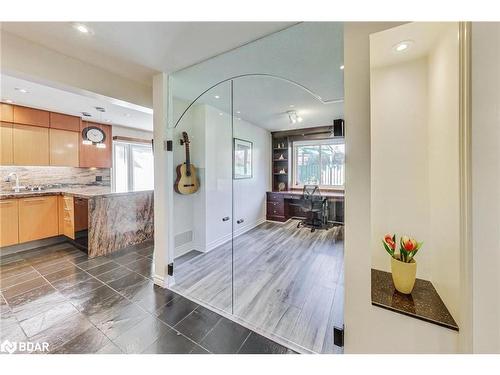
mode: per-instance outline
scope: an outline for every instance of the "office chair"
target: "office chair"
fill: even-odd
[[[305,214],[306,218],[302,220],[298,223],[297,228],[299,228],[302,226],[310,227],[312,233],[316,229],[323,228],[325,224],[325,210],[326,200],[322,197],[318,185],[304,185],[303,192],[301,209]]]

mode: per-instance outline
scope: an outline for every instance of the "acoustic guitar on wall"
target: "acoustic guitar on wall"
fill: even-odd
[[[190,162],[190,154],[189,145],[190,143],[187,132],[182,133],[183,138],[180,140],[180,144],[185,146],[186,159],[185,163],[178,165],[176,169],[177,174],[177,178],[174,185],[174,189],[177,193],[185,195],[192,194],[196,192],[199,188],[199,182],[196,171],[196,167]]]

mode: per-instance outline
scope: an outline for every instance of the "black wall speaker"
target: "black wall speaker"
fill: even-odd
[[[344,137],[344,120],[342,119],[337,119],[335,120],[334,121],[333,127],[334,131],[334,136],[337,137]]]

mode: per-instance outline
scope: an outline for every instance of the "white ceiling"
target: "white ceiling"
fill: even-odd
[[[1,101],[11,100],[16,104],[58,112],[78,116],[90,121],[104,122],[114,125],[119,125],[143,130],[152,131],[153,127],[153,123],[152,110],[145,108],[137,108],[126,103],[114,103],[107,100],[100,99],[86,95],[59,89],[13,77],[2,74],[0,77],[0,85]],[[105,108],[106,112],[102,113],[96,110],[95,107],[101,107]],[[82,112],[89,112],[93,117],[83,117]],[[15,88],[27,90],[27,93],[20,92]]]
[[[370,55],[370,61],[371,67],[380,67],[404,62],[423,57],[427,55],[447,27],[453,27],[457,28],[457,40],[458,38],[458,28],[456,22],[413,22],[373,34],[370,37],[371,44]],[[402,52],[396,52],[394,47],[404,41],[412,41],[410,48]]]
[[[238,78],[233,81],[233,103],[235,115],[270,131],[329,125],[336,119],[343,117],[343,101],[344,95],[343,72],[340,68],[343,63],[343,24],[332,22],[323,23],[313,22],[305,22],[291,27],[234,50],[173,74],[171,84],[174,96],[185,101],[181,105],[185,107],[205,90],[223,80],[244,74],[265,74],[270,76],[252,76]],[[225,112],[230,112],[230,83],[226,82],[215,87],[200,98],[198,102],[213,106]],[[294,109],[303,119],[302,123],[291,124],[285,111]],[[182,109],[177,108],[175,113],[182,113]],[[285,80],[270,77],[283,77]],[[299,83],[303,88],[292,82]],[[214,99],[217,94],[220,98]]]
[[[24,23],[1,23],[4,30],[81,60],[137,81],[150,84],[152,76],[159,71],[169,72],[188,67],[173,74],[174,95],[186,99],[193,99],[211,85],[234,75],[248,73],[265,73],[287,78],[308,88],[314,95],[286,81],[269,78],[241,79],[235,83],[234,97],[235,111],[241,111],[237,116],[272,131],[291,128],[327,125],[343,115],[343,72],[339,68],[343,63],[343,23],[303,23],[297,24],[281,22],[243,22],[237,23],[215,22],[120,22],[84,23],[92,30],[91,35],[80,34],[69,22]],[[95,121],[109,120],[113,124],[152,131],[152,115],[150,110],[126,103],[55,85],[51,87],[3,75],[1,85],[1,100],[10,99],[19,104],[77,115],[84,111],[91,113]],[[204,102],[224,110],[228,109],[228,96],[217,101],[211,92],[204,96]],[[295,109],[305,121],[294,125],[290,124],[286,110]],[[106,113],[102,114],[95,110],[96,105],[106,108]],[[28,95],[15,90],[16,86],[28,89]]]
[[[150,84],[152,75],[158,72],[172,72],[186,67],[292,25],[292,22],[91,22],[85,23],[91,30],[91,34],[83,34],[74,29],[73,24],[68,22],[2,22],[2,29],[67,55],[137,81]]]

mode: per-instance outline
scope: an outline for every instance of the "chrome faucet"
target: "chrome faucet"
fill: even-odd
[[[13,172],[9,173],[6,179],[6,182],[12,182],[11,177],[15,176],[15,181],[16,183],[14,188],[12,189],[16,192],[20,192],[20,189],[23,188],[23,187],[19,185],[19,178],[17,173],[16,172]]]

